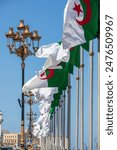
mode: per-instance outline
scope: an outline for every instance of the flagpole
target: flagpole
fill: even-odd
[[[65,133],[66,119],[66,92],[64,91],[63,99],[64,97],[63,106],[63,146],[65,150]]]
[[[57,107],[55,107],[55,149],[57,149],[57,140],[58,132],[57,119],[57,115],[58,111],[57,113]]]
[[[53,115],[52,113],[51,125],[51,142],[50,145],[51,143],[51,147],[52,149],[53,141]]]
[[[49,129],[48,141],[49,144],[48,145],[49,149],[51,149],[51,144],[50,146],[51,142],[51,117],[50,120],[49,127],[50,131]]]
[[[58,117],[59,115],[58,120],[59,132],[58,136],[59,134],[58,139],[58,149],[60,149],[60,140],[61,136],[60,138],[61,132],[60,134],[61,130],[61,107],[59,105],[58,115],[59,113]],[[60,103],[61,103],[61,102],[60,101]]]
[[[98,142],[97,146],[98,150],[100,150],[100,19],[98,21],[98,28],[99,32],[98,37]],[[100,0],[99,1],[98,5],[99,3],[98,10],[98,16],[100,17]]]
[[[98,39],[98,150],[100,150],[100,39]]]
[[[80,61],[80,150],[83,150],[84,144],[84,52],[82,47],[80,47],[80,56],[81,54]]]
[[[61,128],[60,123],[61,125],[60,118],[60,107],[58,105],[58,150],[60,149],[60,128],[61,130],[60,126]]]
[[[77,67],[77,71],[76,75],[77,73],[76,78],[76,150],[78,150],[78,138],[79,124],[78,126],[79,120],[79,70]]]
[[[63,137],[62,139],[63,133],[63,96],[62,94],[60,109],[61,107],[60,116],[60,123],[61,121],[60,126],[60,150],[63,146],[63,140],[62,142]]]
[[[61,141],[62,131],[61,133],[62,130],[62,118],[61,120],[62,116],[62,113],[61,115],[62,111],[62,100],[61,98],[59,109],[59,149],[61,149],[61,144],[62,146]]]
[[[50,141],[51,139],[51,118],[50,120],[49,129],[50,127],[49,135]]]
[[[89,118],[88,122],[89,130],[88,128],[89,133],[87,134],[89,134],[88,141],[89,139],[88,144],[88,150],[93,150],[93,54],[94,56],[93,47],[93,42],[91,39],[90,44],[89,50],[90,60],[90,75],[89,76],[90,82],[89,86],[90,85],[89,89],[90,87],[89,100]]]
[[[53,149],[54,139],[54,114],[53,112],[52,121],[52,147]]]
[[[58,110],[57,112],[57,107],[55,107],[55,113],[56,111],[55,120],[55,149],[57,149],[57,142],[58,130],[57,120],[58,118],[57,119],[58,114],[57,116]]]
[[[54,146],[55,144],[55,109],[54,112],[53,124],[54,136]]]
[[[57,141],[56,139],[57,143],[56,144],[57,150],[59,150],[59,107],[57,107],[57,115],[56,120],[57,118],[56,123],[57,127],[56,125],[57,129],[57,133],[56,137]]]
[[[68,145],[68,150],[70,150],[71,144],[71,87],[70,74],[68,76],[68,102],[67,106],[68,104],[67,109],[68,109],[67,112],[67,131]]]

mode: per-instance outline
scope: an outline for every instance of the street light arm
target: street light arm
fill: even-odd
[[[20,108],[22,108],[21,101],[19,98],[18,101]]]
[[[11,54],[17,54],[13,51],[10,51]]]

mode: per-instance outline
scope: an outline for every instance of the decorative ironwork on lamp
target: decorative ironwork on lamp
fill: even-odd
[[[8,33],[6,33],[7,41],[7,45],[9,49],[11,54],[17,54],[17,56],[18,56],[23,59],[24,59],[28,56],[33,54],[38,50],[39,46],[39,42],[41,38],[40,36],[39,36],[37,31],[31,32],[30,33],[29,27],[28,25],[24,25],[24,21],[22,20],[20,20],[20,25],[17,27],[18,31],[19,32],[14,33],[13,29],[11,26]],[[32,50],[29,50],[30,47],[32,47]],[[26,49],[25,50],[25,51],[22,50]],[[25,54],[25,58],[24,56]]]
[[[32,36],[31,34],[32,43],[34,52],[35,51],[36,52],[38,50],[39,46],[39,42],[41,38],[38,34],[38,31],[34,31],[33,34]]]
[[[14,42],[13,39],[15,35],[14,31],[13,33],[13,28],[11,27],[10,26],[9,31],[10,32],[6,33],[7,41],[7,45],[10,51],[11,54],[12,52],[12,50],[14,46]]]

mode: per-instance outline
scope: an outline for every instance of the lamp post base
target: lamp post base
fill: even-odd
[[[34,148],[32,144],[28,144],[28,150],[34,150]]]
[[[20,146],[20,150],[25,150],[24,143],[24,121],[22,121],[21,124],[21,133]]]

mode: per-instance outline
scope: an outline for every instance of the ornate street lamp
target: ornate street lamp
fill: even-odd
[[[28,136],[28,150],[30,150],[32,148],[33,150],[33,137],[32,133],[33,129],[33,123],[36,119],[37,114],[35,112],[34,114],[32,110],[32,106],[34,103],[38,103],[37,102],[35,99],[34,101],[32,97],[34,96],[32,92],[29,92],[28,95],[25,95],[29,97],[30,98],[26,101],[24,102],[27,103],[28,103],[30,107],[29,112],[25,115],[27,115],[27,119],[29,120]]]
[[[24,21],[22,20],[20,20],[20,25],[17,27],[18,31],[19,32],[14,33],[13,29],[11,26],[8,33],[6,33],[7,41],[7,45],[11,54],[16,54],[19,58],[20,56],[22,63],[21,61],[22,73],[22,87],[24,84],[24,76],[25,64],[25,60],[29,55],[36,54],[34,53],[38,50],[39,46],[39,42],[41,38],[38,34],[38,32],[36,32],[38,31],[30,32],[29,27],[28,25],[24,25]],[[21,102],[22,100],[21,109],[21,139],[20,143],[21,149],[24,149],[25,142],[24,141],[24,93],[22,93],[22,98]],[[32,48],[32,50],[29,50],[29,48]]]

